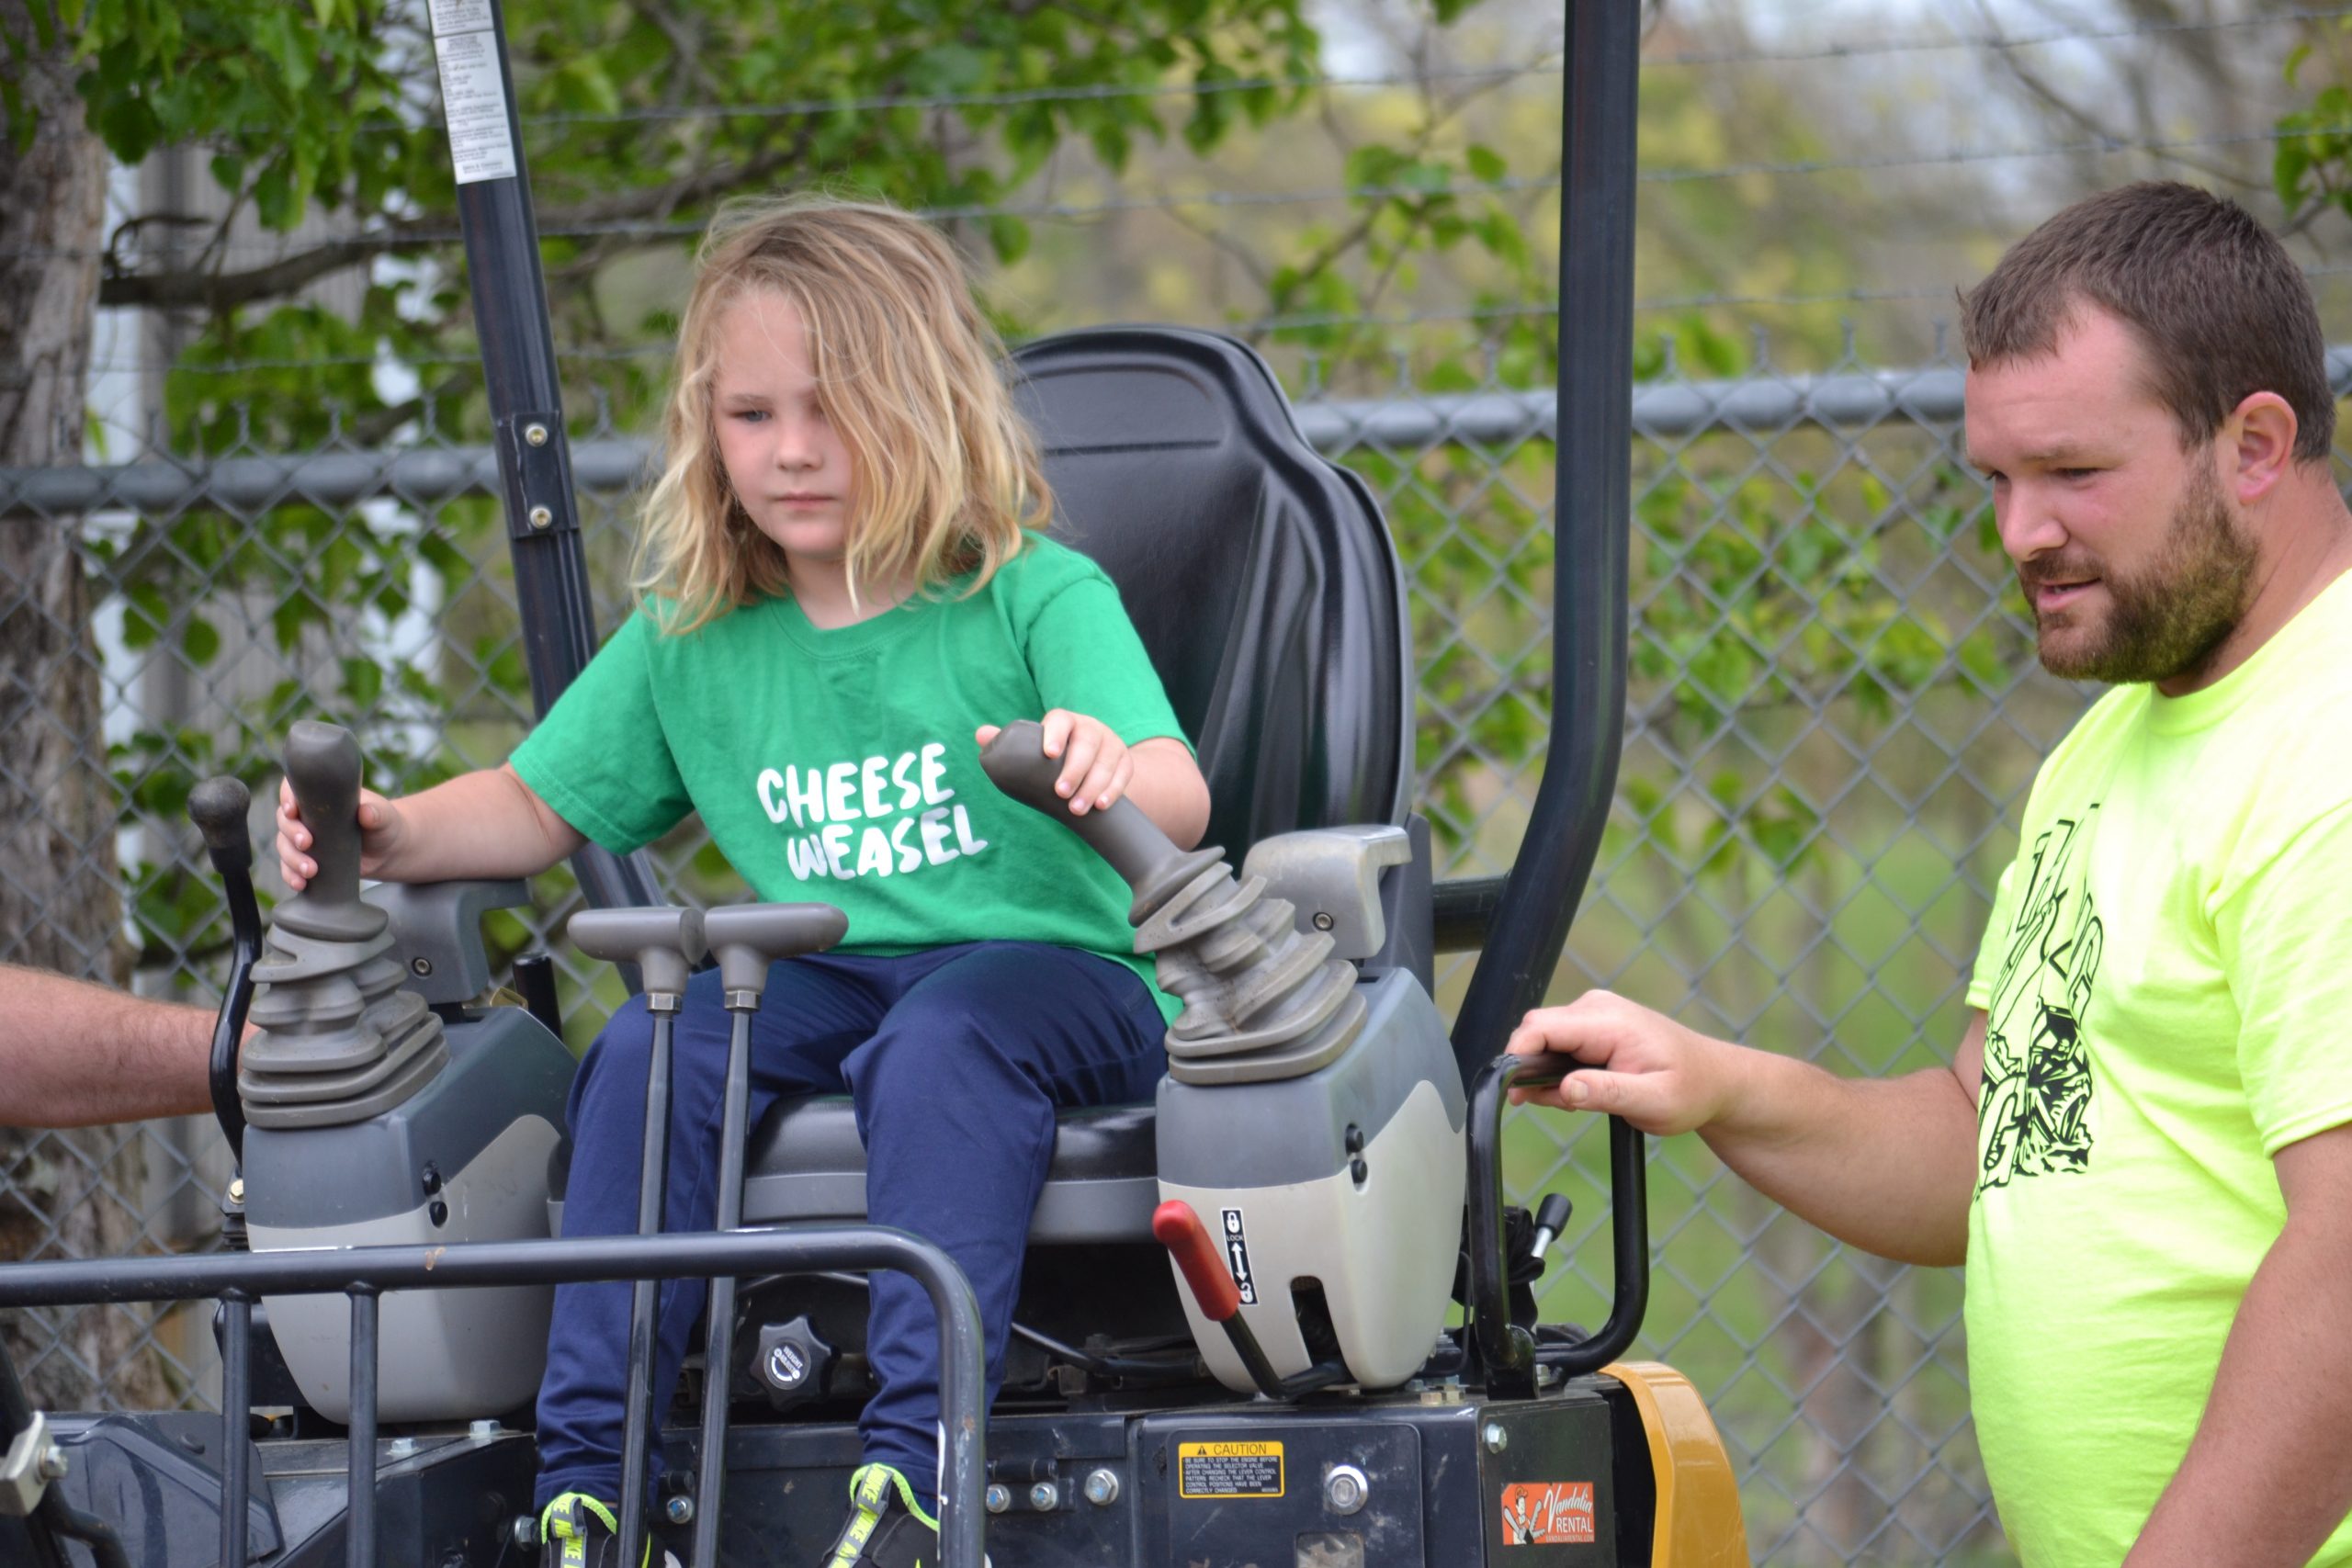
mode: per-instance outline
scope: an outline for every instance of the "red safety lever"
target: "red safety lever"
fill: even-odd
[[[1169,1250],[1205,1316],[1222,1325],[1234,1317],[1241,1305],[1238,1289],[1200,1218],[1188,1202],[1172,1199],[1156,1207],[1152,1225],[1154,1235]]]
[[[1253,1381],[1269,1398],[1283,1399],[1290,1392],[1271,1365],[1240,1312],[1240,1291],[1199,1217],[1188,1203],[1177,1199],[1162,1202],[1154,1212],[1153,1234],[1170,1251],[1204,1314],[1223,1326],[1235,1351]]]

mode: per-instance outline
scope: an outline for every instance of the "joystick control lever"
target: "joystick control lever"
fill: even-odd
[[[1076,817],[1054,790],[1061,763],[1044,755],[1042,726],[1023,719],[1004,727],[981,750],[981,765],[1001,792],[1068,826],[1108,862],[1135,892],[1129,919],[1137,929],[1134,950],[1157,954],[1159,985],[1185,1004],[1167,1036],[1170,1076],[1182,1082],[1205,1085],[1271,1081],[1305,1076],[1336,1060],[1361,1032],[1366,1016],[1354,965],[1333,956],[1334,940],[1327,932],[1300,930],[1292,903],[1267,894],[1261,877],[1238,884],[1219,848],[1182,851],[1136,806],[1124,798],[1105,809]]]
[[[1044,754],[1042,726],[1023,719],[1003,728],[981,750],[982,766],[993,784],[1006,795],[1062,823],[1103,857],[1141,897],[1147,888],[1156,888],[1208,857],[1206,864],[1222,862],[1221,850],[1182,851],[1132,801],[1122,798],[1107,808],[1075,816],[1055,788],[1062,768],[1061,761]]]
[[[246,1122],[237,1087],[239,1046],[254,996],[253,970],[261,949],[262,931],[251,872],[254,857],[248,825],[250,795],[243,782],[225,774],[201,782],[190,794],[187,811],[202,833],[209,856],[222,883],[231,916],[232,940],[231,969],[209,1056],[209,1089],[214,1112],[235,1158],[242,1167]]]
[[[317,873],[303,891],[277,906],[267,950],[252,973],[258,988],[250,1015],[261,1032],[243,1046],[238,1081],[245,1119],[254,1126],[303,1127],[337,1125],[367,1120],[403,1102],[432,1080],[449,1059],[442,1025],[422,997],[401,985],[405,976],[385,912],[358,897],[360,845],[356,810],[362,761],[349,730],[307,719],[293,726],[285,752],[286,773],[311,840]]]
[[[276,919],[316,936],[360,942],[384,929],[387,916],[359,899],[360,832],[357,816],[362,759],[351,732],[337,726],[304,719],[292,726],[284,753],[285,771],[304,825],[311,836],[317,873],[301,891],[278,908]]]

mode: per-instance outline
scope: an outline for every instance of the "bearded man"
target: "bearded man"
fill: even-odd
[[[1511,1050],[1571,1055],[1581,1066],[1537,1101],[1622,1115],[1654,1135],[1694,1130],[1751,1185],[1840,1239],[1900,1261],[1965,1265],[1971,1395],[1994,1500],[2027,1568],[2352,1564],[2352,522],[2330,469],[2334,408],[2314,301],[2285,250],[2243,209],[2185,186],[2148,182],[2099,195],[2063,211],[2015,247],[1963,301],[1967,435],[2052,673],[2115,683],[2042,765],[2029,800],[2018,857],[2001,880],[1967,996],[1971,1018],[1950,1066],[1883,1081],[1839,1078],[1799,1061],[1711,1039],[1604,992],[1528,1014]]]

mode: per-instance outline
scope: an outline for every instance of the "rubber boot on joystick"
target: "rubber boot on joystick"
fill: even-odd
[[[249,1017],[260,1031],[241,1052],[238,1086],[246,1118],[254,1127],[324,1127],[363,1121],[401,1103],[434,1078],[449,1059],[441,1022],[421,996],[401,987],[403,976],[385,912],[359,898],[359,750],[350,732],[336,726],[301,720],[289,735],[284,765],[310,834],[317,873],[304,890],[277,907],[267,945],[252,974],[257,988]]]

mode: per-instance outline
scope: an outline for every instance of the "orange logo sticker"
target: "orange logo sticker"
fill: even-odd
[[[1507,1545],[1544,1545],[1589,1544],[1596,1540],[1594,1488],[1591,1483],[1511,1483],[1501,1495],[1502,1522]]]

